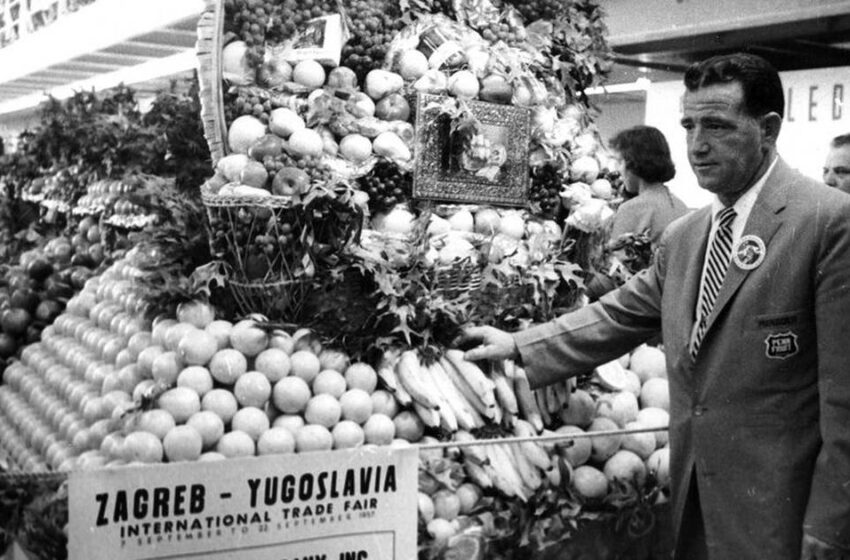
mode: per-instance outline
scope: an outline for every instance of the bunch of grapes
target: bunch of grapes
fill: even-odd
[[[251,67],[256,68],[262,63],[265,51],[266,30],[269,22],[269,18],[274,8],[273,2],[258,0],[225,0],[225,33],[231,32],[235,34],[245,42],[248,48],[247,58]]]
[[[308,156],[300,157],[284,152],[277,156],[266,156],[262,162],[270,176],[272,177],[279,171],[285,167],[296,167],[305,171],[310,177],[312,183],[327,183],[331,178],[332,174],[329,166],[322,161],[320,157],[314,157]]]
[[[304,24],[311,19],[337,12],[334,1],[324,0],[286,0],[277,4],[273,13],[267,37],[268,42],[278,43],[293,36],[298,30],[303,29]]]
[[[256,117],[265,124],[269,123],[270,114],[273,108],[271,101],[260,97],[256,95],[251,95],[240,89],[237,89],[233,92],[225,94],[224,100],[225,116],[226,122],[230,123],[239,116],[248,115]]]
[[[369,195],[369,208],[371,213],[386,211],[399,203],[407,201],[412,197],[412,174],[408,172],[403,172],[394,164],[388,161],[382,160],[377,163],[370,173],[358,179],[358,187]]]
[[[373,69],[380,68],[383,63],[388,47],[394,37],[404,26],[398,4],[387,0],[352,0],[347,7],[350,14],[356,14],[350,30],[352,35],[342,50],[341,65],[351,68],[357,75],[358,79],[362,82],[368,72]]]
[[[559,15],[563,13],[567,4],[564,0],[508,0],[508,3],[514,6],[520,13],[527,24],[537,20],[553,20]]]
[[[492,21],[489,26],[481,30],[481,34],[484,39],[491,43],[495,43],[501,41],[511,46],[516,45],[526,40],[527,34],[524,28],[512,26],[505,22],[497,23]]]
[[[548,163],[532,171],[531,184],[528,195],[535,214],[542,218],[549,219],[555,219],[558,214],[561,202],[559,194],[564,184],[564,177],[562,173],[555,165]]]

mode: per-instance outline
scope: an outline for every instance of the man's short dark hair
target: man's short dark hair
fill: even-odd
[[[742,85],[744,109],[750,117],[759,117],[771,112],[777,113],[780,117],[784,117],[784,91],[778,72],[769,62],[758,56],[745,53],[737,53],[726,55],[719,55],[691,65],[687,70],[684,77],[685,86],[691,92],[703,87],[719,84],[737,82]]]
[[[846,134],[840,135],[833,138],[830,144],[832,148],[837,148],[850,145],[850,133]]]
[[[675,175],[675,167],[671,157],[668,144],[663,134],[655,127],[640,125],[622,131],[616,134],[609,142],[610,147],[621,155],[627,169],[639,177],[650,183],[660,183],[672,179]]]

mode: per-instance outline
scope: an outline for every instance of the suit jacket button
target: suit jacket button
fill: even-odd
[[[698,405],[694,407],[693,411],[693,415],[696,416],[702,416],[706,410],[705,407],[701,406],[702,405]]]

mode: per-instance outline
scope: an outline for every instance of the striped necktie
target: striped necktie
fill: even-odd
[[[691,357],[695,358],[705,335],[708,319],[718,295],[727,271],[731,257],[732,241],[732,229],[731,225],[736,215],[734,208],[728,207],[720,211],[716,217],[718,225],[710,246],[701,284],[701,289],[698,301],[697,314],[698,325],[692,338],[690,350]]]

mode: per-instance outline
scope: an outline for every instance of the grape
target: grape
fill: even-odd
[[[382,160],[377,163],[370,173],[358,179],[358,187],[369,195],[369,208],[371,213],[386,211],[398,203],[408,201],[412,195],[412,175],[407,172],[401,172],[396,165],[388,161]]]
[[[560,192],[563,187],[565,175],[554,164],[546,164],[532,171],[531,182],[528,195],[534,214],[544,219],[556,219],[560,208]]]
[[[358,15],[351,28],[352,36],[343,48],[341,64],[354,70],[361,82],[372,68],[380,68],[383,63],[388,47],[393,38],[404,26],[399,8],[398,2],[387,0],[351,0],[347,4],[348,12]]]
[[[527,24],[540,19],[549,20],[554,19],[563,12],[567,3],[562,0],[508,0],[508,3],[514,6],[520,13]]]

